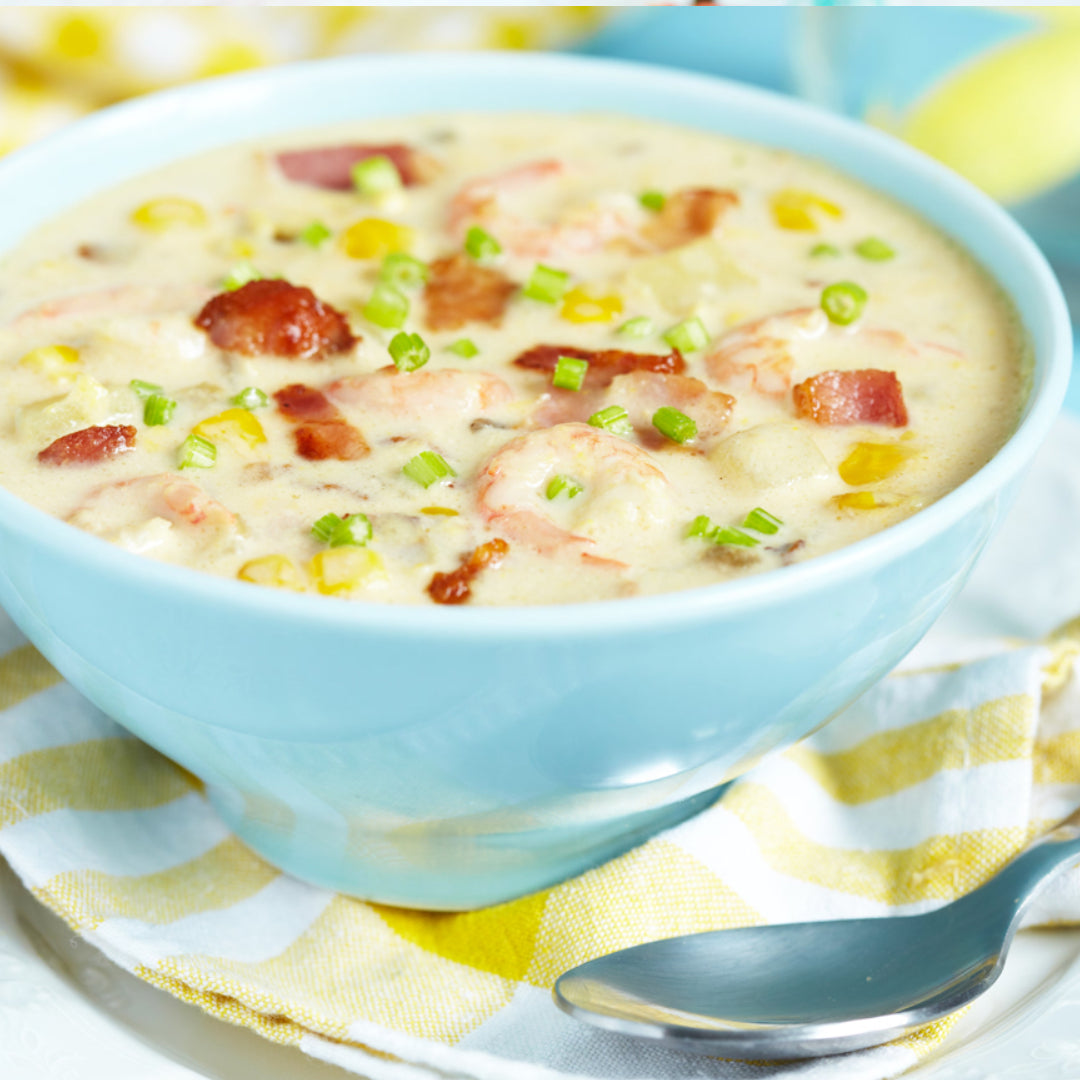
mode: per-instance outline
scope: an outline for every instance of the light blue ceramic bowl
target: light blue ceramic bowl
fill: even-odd
[[[629,65],[555,57],[474,55],[340,60],[274,70],[192,86],[108,110],[0,163],[0,251],[45,218],[108,184],[215,145],[299,127],[373,115],[460,109],[610,110],[674,121],[815,154],[915,208],[969,248],[1011,294],[1030,333],[1035,357],[1031,392],[1017,433],[986,467],[947,497],[886,532],[805,564],[736,582],[668,595],[570,606],[502,609],[382,606],[278,593],[143,560],[59,522],[0,491],[0,601],[56,667],[106,713],[205,780],[212,801],[239,836],[274,863],[312,882],[388,903],[444,909],[479,907],[535,890],[595,864],[708,804],[720,784],[823,723],[880,678],[918,641],[964,581],[1063,400],[1071,353],[1069,327],[1059,290],[1038,251],[1004,213],[969,185],[888,137],[790,100],[718,80]]]

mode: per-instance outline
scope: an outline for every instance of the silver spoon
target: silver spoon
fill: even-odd
[[[1049,877],[1080,859],[1080,809],[1016,857],[991,880],[965,897],[922,915],[775,925],[694,934],[640,945],[589,961],[561,976],[554,988],[555,1003],[570,1015],[604,1029],[655,1040],[673,1048],[737,1059],[791,1059],[845,1052],[880,1044],[957,1010],[988,989],[997,978],[1027,901]]]

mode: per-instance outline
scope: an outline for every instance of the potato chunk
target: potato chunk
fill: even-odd
[[[708,456],[723,480],[757,490],[781,487],[802,481],[829,478],[832,474],[827,462],[815,442],[799,425],[784,421],[759,425],[739,432],[718,443]]]

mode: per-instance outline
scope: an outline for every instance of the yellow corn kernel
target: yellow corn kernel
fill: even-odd
[[[34,370],[55,380],[63,379],[73,376],[80,359],[79,351],[71,346],[61,345],[51,345],[32,349],[21,357],[19,361],[20,365]]]
[[[565,295],[560,313],[562,318],[573,323],[609,322],[623,311],[622,300],[617,296],[594,297],[581,287],[576,287]]]
[[[877,508],[881,505],[872,491],[859,491],[846,493],[835,496],[831,500],[837,508],[847,510],[868,510]]]
[[[375,578],[385,576],[384,565],[379,555],[369,548],[347,546],[320,551],[310,562],[309,571],[315,582],[320,593],[331,595],[348,593]]]
[[[270,554],[251,560],[244,564],[237,573],[237,577],[241,580],[268,587],[288,589],[296,591],[305,591],[305,581],[301,571],[286,555]]]
[[[784,189],[772,195],[771,204],[772,212],[777,225],[782,228],[794,231],[809,231],[813,232],[818,230],[817,215],[822,214],[835,218],[840,218],[843,212],[839,206],[810,192],[797,189]]]
[[[412,244],[413,232],[409,227],[396,224],[382,219],[367,218],[355,223],[343,232],[340,240],[341,246],[346,255],[355,259],[379,258],[391,253],[407,251]]]
[[[910,451],[895,444],[865,443],[856,443],[849,454],[839,466],[838,471],[844,481],[853,486],[875,483],[888,477],[895,473],[910,455]]]
[[[230,243],[230,253],[237,258],[249,259],[255,256],[256,252],[255,246],[248,239],[236,238]]]
[[[251,411],[243,408],[233,408],[199,422],[192,430],[194,434],[199,435],[217,444],[221,441],[231,444],[235,449],[248,450],[267,441],[265,433],[259,421]]]
[[[459,512],[451,508],[439,506],[429,506],[421,508],[421,513],[432,516],[458,516]]]
[[[152,232],[162,232],[178,226],[190,227],[206,225],[208,219],[206,212],[200,204],[192,200],[176,196],[167,196],[148,201],[134,210],[130,220],[139,227]]]

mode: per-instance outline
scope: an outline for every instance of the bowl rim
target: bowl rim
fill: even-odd
[[[128,552],[56,518],[0,487],[0,523],[80,562],[90,572],[120,575],[148,588],[180,592],[190,599],[244,609],[257,616],[283,616],[298,623],[436,637],[501,638],[629,634],[726,616],[813,591],[911,552],[992,498],[1025,467],[1044,438],[1064,399],[1072,362],[1071,325],[1062,292],[1044,256],[1023,229],[993,200],[955,173],[893,137],[794,98],[727,79],[622,60],[552,54],[463,53],[362,55],[289,64],[221,77],[158,92],[103,109],[7,156],[0,164],[0,182],[16,182],[55,154],[111,136],[160,113],[212,98],[222,108],[226,95],[264,107],[263,99],[323,79],[381,80],[400,74],[432,82],[483,71],[486,77],[531,83],[542,79],[631,80],[635,86],[692,93],[730,109],[741,107],[800,120],[829,141],[820,158],[827,163],[845,142],[855,141],[871,155],[965,203],[992,230],[1032,283],[1041,302],[1045,345],[1036,358],[1024,414],[1011,436],[990,460],[956,488],[906,519],[853,543],[801,563],[715,584],[637,597],[545,605],[453,607],[329,598],[262,588]],[[983,267],[1009,296],[990,265]],[[923,216],[901,197],[884,193]],[[646,116],[640,109],[629,109],[627,115]],[[298,129],[284,126],[271,137]]]

